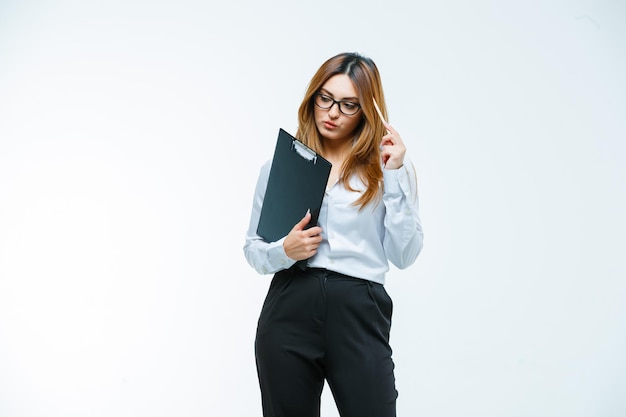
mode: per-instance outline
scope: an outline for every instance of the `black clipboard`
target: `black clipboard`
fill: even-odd
[[[307,210],[311,210],[311,219],[307,229],[317,224],[321,206],[331,169],[331,163],[309,148],[290,134],[281,128],[279,132],[257,230],[257,234],[268,242],[277,241],[287,235],[291,230],[305,215]]]

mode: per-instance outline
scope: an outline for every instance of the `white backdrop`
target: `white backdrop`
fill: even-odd
[[[271,277],[257,275],[245,262],[242,249],[258,168],[272,153],[279,126],[295,133],[297,108],[310,78],[324,59],[343,51],[358,51],[373,58],[381,70],[392,124],[400,131],[418,168],[425,247],[414,267],[389,272],[387,288],[395,302],[392,336],[401,416],[616,417],[626,415],[626,272],[624,263],[626,195],[626,4],[607,0],[501,2],[448,0],[438,2],[372,1],[265,2],[147,1],[5,1],[0,1],[0,417],[261,416],[252,345],[257,317]],[[323,396],[323,416],[337,416],[328,389]]]

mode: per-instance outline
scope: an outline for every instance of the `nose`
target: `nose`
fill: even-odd
[[[334,102],[328,110],[328,113],[331,118],[335,119],[339,117],[340,115],[339,103],[338,102]]]

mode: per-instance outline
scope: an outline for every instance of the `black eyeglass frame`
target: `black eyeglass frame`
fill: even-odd
[[[325,94],[319,92],[314,95],[313,100],[314,104],[319,108],[325,110],[329,110],[336,104],[338,105],[339,111],[343,114],[347,116],[352,116],[358,113],[361,109],[361,105],[352,101],[344,100],[335,100],[331,97]],[[356,110],[352,113],[346,113],[342,108],[342,104],[347,103],[352,105],[356,105]],[[317,97],[322,97],[333,102],[327,107],[323,107],[317,103]]]

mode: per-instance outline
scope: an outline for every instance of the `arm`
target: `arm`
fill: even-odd
[[[383,169],[384,183],[383,201],[386,211],[384,219],[385,234],[383,245],[388,258],[394,265],[401,269],[405,268],[414,263],[423,246],[423,232],[419,215],[419,205],[415,173],[412,164],[405,162],[402,167],[392,170]]]
[[[313,227],[306,229],[311,217],[309,212],[295,225],[288,235],[275,242],[265,242],[256,232],[258,225],[271,165],[268,161],[261,169],[255,190],[250,221],[244,247],[244,254],[249,264],[260,274],[270,274],[291,267],[298,260],[307,259],[315,254],[322,239],[320,227]]]
[[[271,161],[267,161],[261,168],[254,193],[250,220],[243,249],[247,262],[260,274],[270,274],[291,267],[295,262],[286,255],[283,245],[284,238],[275,242],[267,242],[257,235],[256,230],[257,229],[271,165]]]
[[[385,123],[388,132],[381,141],[381,156],[384,166],[383,170],[384,186],[383,202],[387,211],[384,220],[385,234],[383,245],[388,258],[398,268],[405,268],[414,263],[423,246],[423,233],[419,213],[419,205],[417,191],[417,181],[414,167],[410,162],[405,160],[406,147],[397,131],[387,123]]]

